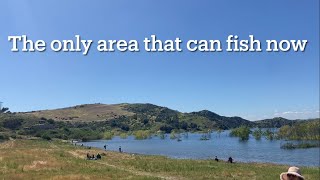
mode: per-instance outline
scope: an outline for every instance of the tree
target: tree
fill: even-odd
[[[290,128],[291,130],[291,127],[287,125],[283,126],[279,129],[279,130],[277,134],[277,136],[281,139],[289,139],[291,135],[292,134]]]
[[[275,134],[271,129],[267,129],[264,133],[265,138],[269,140],[273,140],[275,136]]]
[[[183,122],[180,123],[180,128],[186,130],[188,129],[188,123],[187,123],[183,121]]]
[[[16,130],[22,125],[23,119],[7,119],[3,121],[3,127],[13,130]]]
[[[5,113],[9,112],[9,108],[5,107],[3,107],[2,109],[1,107],[0,113]]]
[[[258,130],[253,131],[252,135],[254,136],[256,140],[260,140],[262,135],[262,130],[260,129],[256,129]]]
[[[282,139],[293,140],[319,140],[320,138],[320,120],[318,119],[314,119],[316,120],[302,121],[291,126],[286,125],[281,127],[278,132],[277,134],[278,138]]]
[[[238,128],[233,129],[230,133],[231,136],[239,137],[241,141],[249,140],[250,128],[246,126],[241,126]]]
[[[171,132],[173,128],[171,126],[165,125],[163,125],[158,129],[165,132],[166,133],[171,133]]]

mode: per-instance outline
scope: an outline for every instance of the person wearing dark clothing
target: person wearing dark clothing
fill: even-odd
[[[232,157],[229,157],[228,161],[229,163],[233,163],[233,161]]]
[[[106,150],[106,146],[108,145],[104,145],[104,149]]]
[[[98,153],[96,157],[99,161],[101,159],[101,155]]]
[[[122,149],[120,145],[119,148],[119,152],[122,153]]]
[[[215,156],[215,161],[219,162],[219,158],[218,160],[217,156]]]
[[[89,160],[91,158],[88,152],[87,154],[87,159]]]

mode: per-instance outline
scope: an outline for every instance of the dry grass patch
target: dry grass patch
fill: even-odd
[[[19,140],[17,141],[10,141],[0,144],[1,151],[0,152],[1,161],[0,166],[0,179],[95,179],[93,180],[102,179],[157,179],[142,175],[138,175],[112,167],[103,165],[90,161],[88,161],[83,158],[75,157],[68,152],[77,152],[77,148],[65,143],[58,141],[51,142],[39,140]],[[84,153],[84,150],[79,150],[83,153]]]

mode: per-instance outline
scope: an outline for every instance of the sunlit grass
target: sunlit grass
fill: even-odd
[[[216,162],[212,160],[186,160],[172,159],[160,156],[137,155],[107,151],[96,149],[87,149],[86,147],[74,146],[66,142],[58,141],[28,140],[18,140],[14,141],[10,141],[0,144],[0,179],[158,179],[162,178],[167,179],[268,179],[279,179],[279,173],[287,171],[288,166],[271,164],[241,163],[230,164],[225,162]],[[319,179],[319,168],[315,168],[301,167],[302,172],[306,179]],[[103,153],[102,160],[85,160],[87,153],[92,154]]]

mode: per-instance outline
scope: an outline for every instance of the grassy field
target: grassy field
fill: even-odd
[[[66,142],[58,141],[30,140],[12,140],[0,144],[0,179],[96,179],[185,179],[279,179],[279,174],[287,170],[287,166],[281,165],[246,163],[240,163],[230,164],[223,162],[217,162],[210,160],[180,160],[157,156],[134,155],[100,150],[98,149],[88,149],[85,147],[74,146]],[[302,167],[301,170],[306,179],[319,179],[319,168],[312,168]],[[104,153],[101,160],[84,160],[87,153],[93,154]]]

